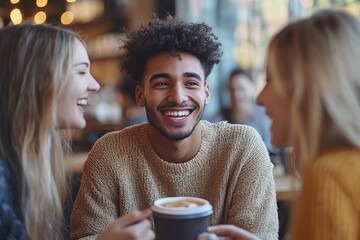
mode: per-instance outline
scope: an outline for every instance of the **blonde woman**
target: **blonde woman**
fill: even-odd
[[[360,58],[360,22],[354,17],[349,14],[339,10],[323,10],[310,17],[291,23],[274,36],[269,45],[267,63],[267,82],[265,87],[258,97],[258,102],[265,106],[267,113],[272,119],[272,143],[278,147],[293,146],[294,169],[303,176],[303,184],[294,215],[291,231],[291,239],[324,239],[328,240],[337,239],[360,239],[360,99],[360,76],[359,72]],[[209,229],[211,232],[234,239],[252,239],[256,238],[243,230],[232,226],[216,226]]]
[[[98,91],[100,86],[90,73],[90,61],[83,42],[77,34],[68,30],[48,25],[34,25],[27,23],[20,25],[6,27],[0,30],[0,159],[0,233],[1,239],[62,239],[63,205],[67,191],[67,181],[65,156],[69,151],[69,146],[59,129],[78,128],[83,128],[86,123],[83,114],[90,93]],[[136,236],[132,239],[153,239],[153,234],[150,228],[150,223],[146,219],[150,213],[148,209],[121,217],[102,234],[109,239],[124,236]]]

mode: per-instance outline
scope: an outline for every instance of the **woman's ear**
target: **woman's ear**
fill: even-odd
[[[138,85],[137,85],[135,90],[135,94],[136,102],[138,106],[143,107],[145,106],[145,100],[143,91],[144,91],[143,87]]]

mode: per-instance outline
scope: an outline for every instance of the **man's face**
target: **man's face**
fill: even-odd
[[[198,58],[191,54],[177,51],[176,56],[168,52],[164,52],[153,56],[146,63],[142,86],[138,86],[136,90],[136,98],[139,106],[145,106],[147,114],[148,122],[162,135],[168,139],[175,141],[185,139],[191,135],[201,118],[203,114],[205,106],[209,101],[210,93],[208,83],[205,83],[204,71]]]

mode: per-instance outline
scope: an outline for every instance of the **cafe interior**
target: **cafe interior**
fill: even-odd
[[[139,25],[148,21],[154,14],[158,16],[174,15],[190,21],[207,23],[211,26],[223,45],[223,56],[221,62],[215,67],[208,80],[212,90],[212,99],[205,111],[203,118],[208,119],[229,102],[225,82],[230,71],[235,66],[240,66],[248,71],[256,84],[256,92],[260,91],[264,83],[264,61],[267,44],[271,36],[281,27],[290,20],[307,15],[321,8],[329,7],[343,8],[360,16],[360,1],[348,0],[197,0],[0,0],[0,28],[8,24],[18,24],[24,21],[31,21],[37,24],[52,23],[75,30],[83,36],[86,42],[91,62],[91,72],[101,86],[101,90],[91,98],[86,114],[87,126],[81,130],[74,130],[72,134],[73,153],[70,161],[70,167],[74,175],[74,195],[81,180],[81,175],[83,164],[91,147],[99,137],[108,132],[117,130],[127,127],[124,120],[130,112],[143,111],[135,106],[128,107],[124,103],[124,96],[119,96],[118,89],[124,79],[119,67],[122,56],[120,40],[127,29],[136,29]],[[272,158],[274,165],[274,175],[279,212],[280,230],[280,239],[286,239],[287,222],[290,212],[292,202],[301,186],[300,180],[287,173],[287,166],[282,157],[277,156]],[[281,155],[287,155],[286,148]]]

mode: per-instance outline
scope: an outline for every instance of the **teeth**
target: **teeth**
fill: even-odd
[[[165,116],[174,117],[184,117],[189,115],[190,113],[190,111],[186,111],[188,110],[184,111],[169,111],[165,113],[167,115]]]
[[[81,105],[86,106],[87,104],[87,100],[85,99],[79,99],[77,102],[78,105]]]

